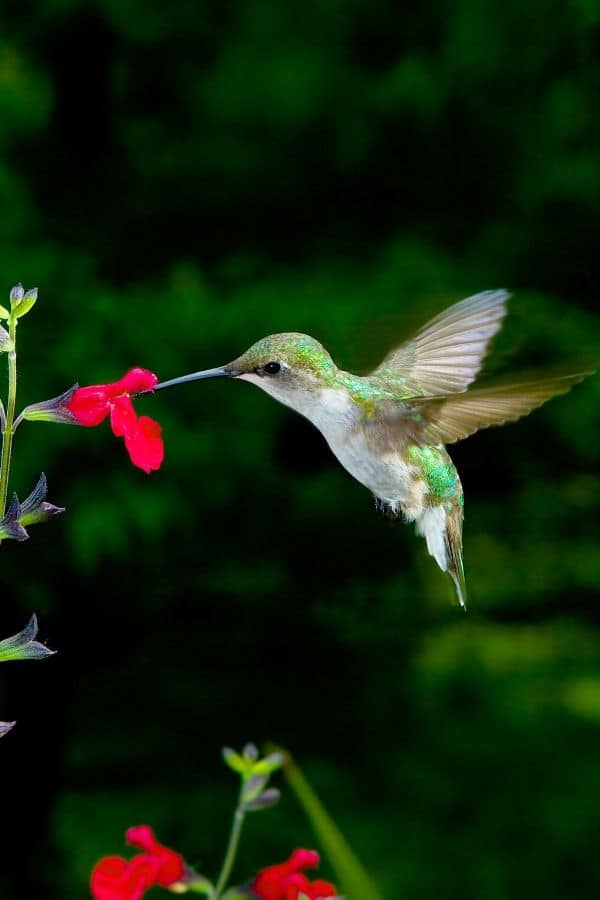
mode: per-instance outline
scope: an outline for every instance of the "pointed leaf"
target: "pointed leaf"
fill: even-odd
[[[10,312],[2,305],[0,305],[0,320],[3,319],[8,319],[10,316]]]
[[[29,290],[25,293],[20,301],[14,305],[14,313],[18,319],[20,318],[28,313],[37,301],[38,293],[37,288]]]
[[[246,770],[246,764],[242,757],[231,748],[225,746],[222,750],[222,754],[225,764],[234,771],[240,774]]]
[[[284,762],[284,756],[280,753],[276,752],[268,755],[262,759],[257,761],[253,766],[253,774],[270,774],[280,768],[281,768]]]

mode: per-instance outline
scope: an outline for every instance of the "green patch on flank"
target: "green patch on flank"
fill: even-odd
[[[411,445],[407,451],[407,457],[410,462],[418,466],[424,479],[428,485],[431,496],[436,500],[441,502],[446,501],[462,502],[462,491],[457,471],[452,461],[444,448],[430,446],[426,447]]]

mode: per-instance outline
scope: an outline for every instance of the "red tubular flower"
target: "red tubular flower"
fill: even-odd
[[[252,888],[256,895],[263,900],[297,900],[301,895],[305,895],[309,900],[318,900],[337,896],[337,890],[331,883],[321,880],[310,882],[302,872],[303,869],[313,868],[319,865],[319,855],[314,851],[302,849],[297,849],[290,857],[288,861],[265,869],[260,872],[253,883]]]
[[[158,842],[152,829],[145,824],[128,829],[126,836],[127,842],[145,851],[128,861],[119,856],[105,857],[98,862],[92,872],[90,882],[91,893],[94,900],[140,900],[149,888],[155,886],[169,887],[183,879],[185,874],[185,864],[182,856]]]
[[[157,384],[158,379],[153,373],[141,368],[133,368],[117,381],[112,383],[77,388],[69,398],[66,407],[78,424],[89,427],[97,426],[110,414],[111,427],[115,436],[123,438],[132,463],[147,473],[159,468],[164,458],[164,447],[159,423],[146,416],[138,417],[133,405],[130,394],[151,389]]]
[[[162,886],[167,887],[182,879],[184,875],[184,861],[182,856],[158,842],[151,827],[146,825],[140,825],[128,829],[126,833],[126,839],[129,844],[145,851],[148,857],[152,859],[156,865],[156,871],[155,882]]]
[[[99,860],[92,872],[90,882],[91,893],[95,900],[140,900],[148,889],[155,883],[155,875],[156,867],[152,860],[140,854],[129,861],[119,856],[106,857]]]

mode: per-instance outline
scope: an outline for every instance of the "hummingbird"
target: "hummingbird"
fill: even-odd
[[[554,396],[566,393],[591,372],[521,379],[469,389],[479,371],[493,336],[499,331],[506,313],[509,294],[505,289],[482,292],[456,303],[425,324],[412,338],[391,351],[371,373],[363,376],[340,369],[325,348],[313,337],[300,333],[278,333],[260,339],[231,363],[158,383],[153,391],[188,382],[223,377],[247,381],[307,418],[322,434],[336,458],[353,477],[372,492],[377,511],[391,519],[401,519],[415,524],[416,532],[425,538],[428,552],[452,580],[459,604],[466,609],[466,590],[462,546],[464,499],[460,478],[446,447],[481,429],[517,420]]]

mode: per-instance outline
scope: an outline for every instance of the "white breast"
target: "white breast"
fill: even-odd
[[[415,468],[404,461],[399,451],[388,451],[382,453],[369,438],[368,431],[356,427],[356,406],[345,392],[326,388],[321,394],[318,409],[308,416],[322,432],[332,451],[345,469],[376,496],[396,507],[401,505],[421,508],[421,498],[414,497],[415,486]]]

